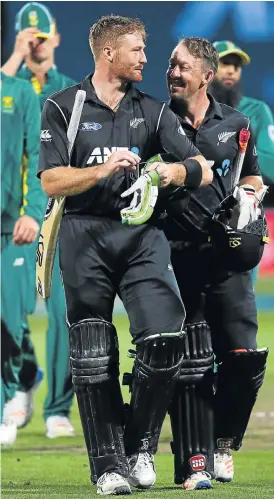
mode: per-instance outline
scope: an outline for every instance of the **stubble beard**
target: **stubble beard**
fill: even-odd
[[[126,83],[135,82],[137,83],[142,81],[143,78],[142,73],[138,73],[138,77],[136,74],[133,68],[130,67],[130,68],[126,65],[120,62],[119,58],[118,60],[115,61],[115,73],[117,78]]]
[[[170,107],[174,112],[182,117],[182,116],[186,115],[188,107],[188,103],[186,98],[184,96],[180,95],[174,95],[170,94],[171,104],[170,102]]]

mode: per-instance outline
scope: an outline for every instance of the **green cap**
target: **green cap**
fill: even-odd
[[[238,55],[241,59],[243,65],[246,65],[250,63],[250,58],[246,52],[245,52],[237,46],[232,42],[230,41],[225,40],[223,41],[215,41],[213,44],[219,55],[219,59],[220,59],[230,54],[234,54]]]
[[[31,2],[26,4],[25,4],[17,14],[15,24],[15,30],[19,32],[27,28],[33,27],[38,29],[39,32],[34,35],[40,38],[48,38],[52,36],[56,33],[56,27],[54,19],[51,14],[47,7],[40,3],[36,2]]]

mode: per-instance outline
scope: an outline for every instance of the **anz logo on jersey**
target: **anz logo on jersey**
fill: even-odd
[[[102,147],[104,148],[97,147],[93,150],[88,159],[87,164],[88,165],[95,163],[98,164],[102,164],[106,162],[109,158],[111,154],[117,151],[129,150],[129,148],[127,147],[122,147],[114,146],[109,148],[107,147]]]

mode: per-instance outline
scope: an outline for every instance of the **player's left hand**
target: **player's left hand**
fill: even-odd
[[[36,239],[39,233],[39,225],[34,218],[27,215],[23,215],[16,221],[13,232],[13,243],[20,246],[22,245],[29,244],[33,243]]]
[[[156,170],[159,176],[160,180],[160,187],[166,187],[171,184],[174,178],[176,169],[181,167],[181,165],[172,165],[167,163],[161,162],[155,162],[148,164],[150,165],[146,167],[145,171],[147,172],[151,172],[152,170]]]

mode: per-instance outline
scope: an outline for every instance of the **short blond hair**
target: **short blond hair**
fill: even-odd
[[[90,28],[89,39],[90,46],[94,59],[98,59],[103,46],[107,43],[115,44],[120,37],[137,32],[141,33],[144,41],[146,38],[146,32],[144,23],[139,18],[131,18],[114,15],[108,15],[102,17]]]

